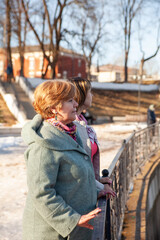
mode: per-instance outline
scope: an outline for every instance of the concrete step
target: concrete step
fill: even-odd
[[[18,102],[18,103],[22,105],[27,117],[27,119],[32,119],[35,115],[36,113],[29,98],[23,90],[19,85],[18,83],[12,83],[12,88],[13,86],[14,91],[16,94],[16,98]]]
[[[5,94],[10,94],[14,96],[15,97],[18,104],[18,109],[22,112],[23,112],[26,117],[26,119],[31,119],[35,116],[36,112],[35,112],[31,102],[29,98],[22,88],[20,87],[18,83],[15,83],[1,82],[1,84],[3,87],[5,91]]]
[[[5,90],[6,94],[14,94],[14,91],[12,87],[12,84],[8,82],[5,82],[1,81],[1,84]]]

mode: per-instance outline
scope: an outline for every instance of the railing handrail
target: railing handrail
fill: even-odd
[[[112,179],[113,183],[113,187],[117,194],[117,198],[112,200],[111,205],[110,218],[111,216],[111,225],[107,228],[110,232],[108,235],[107,240],[113,239],[117,240],[121,238],[121,230],[122,230],[125,206],[128,196],[130,190],[130,186],[133,184],[133,180],[140,168],[148,159],[152,155],[160,148],[159,139],[160,141],[160,123],[158,122],[154,124],[141,130],[135,131],[124,141],[121,147],[114,158],[109,168],[109,175]],[[102,208],[102,212],[94,220],[94,228],[92,236],[92,240],[102,240],[106,239],[106,225],[105,220],[103,220],[106,213],[108,214],[105,208],[110,207],[107,203],[106,197],[98,201],[98,207]],[[101,228],[102,230],[102,226],[104,228],[103,232],[104,234],[99,233]],[[99,221],[101,224],[100,226]]]
[[[140,133],[145,131],[149,128],[153,128],[151,127],[158,124],[157,123],[158,123],[160,122],[156,122],[156,123],[154,123],[142,129],[140,129],[134,132],[137,134],[141,134]]]
[[[124,150],[125,146],[125,144],[129,142],[135,134],[135,130],[127,139],[123,141],[121,148],[119,149],[117,153],[113,159],[112,163],[111,164],[108,169],[109,173],[109,175],[110,177],[112,173],[114,168],[115,168],[115,166],[120,156]]]

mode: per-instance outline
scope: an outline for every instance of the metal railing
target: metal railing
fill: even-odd
[[[115,157],[109,169],[109,175],[113,182],[113,189],[117,192],[117,197],[108,201],[105,197],[100,199],[97,204],[103,211],[94,219],[94,228],[92,238],[92,240],[111,240],[109,239],[117,240],[121,239],[121,235],[124,217],[126,203],[129,195],[129,192],[132,191],[133,185],[133,181],[137,174],[140,170],[142,165],[152,156],[159,150],[160,146],[160,124],[159,122],[137,132],[133,132],[130,137],[123,142],[122,146]]]
[[[146,207],[145,211],[146,223],[146,240],[155,239],[159,239],[160,233],[159,225],[160,217],[159,211],[160,201],[160,160],[159,160],[155,162],[157,164],[151,175],[149,179],[147,192]]]

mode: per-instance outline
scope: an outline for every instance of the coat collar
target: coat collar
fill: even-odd
[[[43,121],[42,117],[38,114],[29,122],[23,127],[22,132],[22,137],[27,144],[29,145],[33,143],[36,143],[42,146],[53,150],[60,151],[67,151],[74,150],[78,151],[87,155],[86,151],[83,149],[83,145],[79,135],[77,131],[77,134],[76,132],[77,142],[70,137],[70,136],[65,133],[62,132],[58,129],[47,122]]]

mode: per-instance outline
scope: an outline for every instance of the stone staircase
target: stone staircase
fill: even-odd
[[[14,95],[15,99],[16,98],[18,109],[22,112],[23,112],[27,120],[32,119],[36,113],[29,98],[22,88],[21,88],[19,84],[15,82],[13,83],[5,82],[1,82],[1,84],[5,92],[5,94],[9,94]]]

